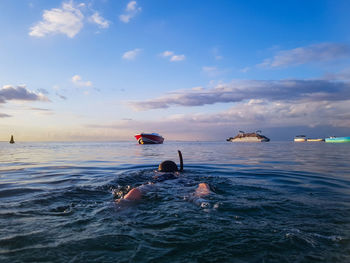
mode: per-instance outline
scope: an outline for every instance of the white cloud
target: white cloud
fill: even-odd
[[[134,60],[136,57],[141,51],[141,49],[137,48],[136,49],[128,51],[123,54],[122,58],[126,60]]]
[[[185,55],[173,55],[170,59],[170,61],[175,61],[173,62],[177,61],[181,61],[185,60]]]
[[[166,57],[174,55],[174,52],[170,51],[164,51],[161,55],[164,57]]]
[[[248,67],[245,67],[241,69],[240,72],[245,73],[246,73],[252,68]]]
[[[331,43],[322,43],[303,47],[299,47],[294,49],[281,51],[276,54],[273,58],[266,59],[260,64],[258,66],[270,68],[276,68],[283,67],[292,66],[309,63],[317,63],[322,62],[339,59],[348,58],[350,55],[350,46],[345,44]]]
[[[91,15],[89,20],[93,23],[97,24],[100,28],[108,28],[110,24],[110,22],[102,17],[98,12],[95,12],[92,16]]]
[[[127,5],[125,11],[125,13],[119,16],[119,18],[122,22],[126,23],[131,22],[129,21],[139,13],[141,12],[142,8],[138,6],[136,1],[130,1]]]
[[[202,69],[203,72],[207,73],[211,73],[217,71],[217,68],[214,66],[203,66]]]
[[[174,62],[182,61],[186,59],[185,55],[181,54],[183,55],[178,55],[176,54],[172,51],[163,51],[165,52],[161,53],[161,56],[165,58],[169,58],[169,61]]]
[[[37,37],[43,37],[49,34],[57,34],[59,33],[64,34],[71,38],[73,38],[82,29],[84,16],[80,9],[81,5],[75,6],[73,2],[66,2],[68,3],[63,3],[61,8],[54,8],[50,10],[45,10],[43,16],[43,20],[39,22],[34,26],[30,28],[29,36]]]
[[[127,4],[126,11],[131,12],[136,10],[140,8],[137,7],[137,2],[135,1],[131,1]]]
[[[224,58],[222,57],[224,56],[220,55],[219,49],[216,47],[212,49],[212,53],[214,57],[216,60],[220,60]]]
[[[197,91],[202,91],[205,89],[201,86],[197,86],[195,87],[194,87],[190,90]]]
[[[55,85],[52,87],[55,91],[56,89],[56,91],[61,89],[59,85]]]
[[[91,81],[83,81],[81,76],[79,75],[74,75],[71,80],[72,80],[72,81],[76,86],[81,87],[91,87],[93,85]]]
[[[203,66],[202,68],[202,72],[210,77],[215,77],[225,74],[230,70],[226,69],[220,69],[215,66]]]

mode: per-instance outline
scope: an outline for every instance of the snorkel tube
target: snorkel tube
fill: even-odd
[[[178,152],[180,163],[180,167],[179,171],[182,172],[183,170],[183,159],[182,154],[180,150],[178,150]]]

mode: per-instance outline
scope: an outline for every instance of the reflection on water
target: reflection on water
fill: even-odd
[[[51,262],[193,262],[349,262],[350,256],[350,144],[303,143],[283,142],[258,143],[168,142],[161,145],[139,145],[133,142],[112,142],[108,143],[30,143],[0,143],[0,262],[40,261]],[[170,159],[178,162],[177,149],[182,150],[186,171],[177,179],[158,183],[141,201],[120,206],[114,202],[113,192],[128,187],[138,186],[151,180],[160,161]],[[201,203],[192,202],[191,196],[200,182],[207,182],[214,192]]]

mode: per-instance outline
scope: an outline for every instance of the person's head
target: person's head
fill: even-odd
[[[170,160],[168,160],[164,161],[159,164],[158,171],[163,172],[175,172],[179,171],[182,172],[183,170],[183,160],[181,151],[178,150],[178,152],[180,163],[180,170],[177,166],[176,163]]]
[[[169,160],[165,160],[167,161],[164,161],[159,164],[158,171],[163,172],[174,172],[178,171],[178,168],[176,164],[175,163],[175,162]]]

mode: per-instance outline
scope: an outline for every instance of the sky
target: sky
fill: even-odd
[[[222,141],[240,131],[252,132],[259,130],[272,140],[292,140],[295,135],[304,134],[311,138],[333,136],[350,136],[350,0],[283,0],[216,1],[212,0],[158,0],[136,1],[112,0],[69,1],[23,0],[14,1],[0,0],[0,141],[9,140],[11,134],[19,141],[89,141],[134,140],[133,136],[140,132],[158,132],[167,140]]]

